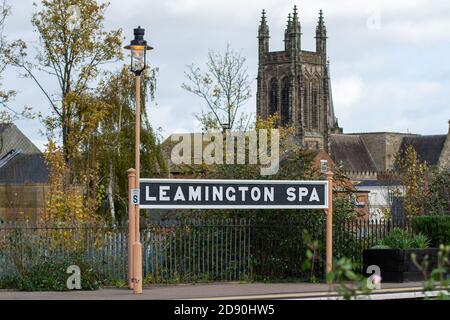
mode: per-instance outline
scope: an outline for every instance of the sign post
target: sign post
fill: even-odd
[[[129,196],[128,210],[129,222],[128,229],[129,233],[128,240],[128,272],[129,288],[133,290],[133,278],[134,280],[133,273],[133,245],[135,237],[135,225],[134,221],[135,219],[135,209],[133,201],[133,197],[132,190],[135,188],[136,170],[134,169],[127,170],[128,178],[128,186],[130,195]]]
[[[326,175],[328,184],[328,207],[326,210],[326,276],[332,271],[333,267],[332,263],[333,243],[333,209],[332,202],[333,180],[333,171],[328,171]]]

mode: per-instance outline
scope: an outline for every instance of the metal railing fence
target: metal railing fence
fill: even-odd
[[[277,223],[269,223],[247,219],[204,218],[183,220],[155,221],[147,224],[141,231],[141,240],[143,247],[143,265],[144,279],[146,283],[205,281],[259,280],[306,279],[312,276],[323,278],[324,261],[325,225],[323,220],[313,221],[288,221]],[[128,231],[126,227],[113,229],[99,224],[44,225],[21,222],[7,222],[0,225],[0,278],[25,270],[43,258],[62,258],[75,256],[92,265],[103,277],[111,279],[127,279],[128,247]],[[375,245],[394,227],[409,228],[409,223],[405,222],[355,220],[353,221],[334,222],[334,257],[350,257],[358,269],[362,266],[362,251]],[[305,270],[306,250],[313,248],[312,242],[316,243],[313,259],[315,268]]]

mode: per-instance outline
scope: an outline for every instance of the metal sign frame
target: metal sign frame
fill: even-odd
[[[160,182],[187,183],[192,182],[201,183],[206,181],[210,183],[245,184],[266,184],[269,182],[272,184],[280,184],[305,185],[309,184],[324,185],[324,206],[308,206],[296,204],[292,206],[270,205],[251,205],[243,206],[242,209],[295,209],[299,210],[306,209],[324,209],[326,216],[326,259],[325,268],[326,274],[332,273],[333,265],[332,260],[333,246],[333,173],[330,169],[326,174],[326,180],[301,180],[297,181],[283,180],[215,180],[181,179],[140,179],[135,169],[128,169],[129,195],[129,286],[136,295],[142,293],[142,246],[140,242],[139,231],[139,209],[144,208],[165,209],[159,202],[153,206],[133,204],[132,199],[132,190],[139,186],[138,190],[141,191],[141,182]],[[237,206],[222,206],[218,205],[212,206],[204,206],[194,205],[198,209],[237,209]],[[193,205],[185,206],[181,205],[174,208],[172,205],[167,206],[174,209],[192,209]]]
[[[236,209],[240,210],[249,209],[294,209],[298,210],[309,209],[329,209],[329,198],[328,194],[329,190],[328,186],[329,182],[326,180],[242,180],[210,179],[150,179],[142,178],[140,181],[141,196],[140,197],[140,208],[143,209]],[[191,183],[196,185],[200,184],[221,185],[219,184],[230,185],[265,185],[269,184],[274,185],[280,184],[287,185],[292,185],[292,187],[299,187],[307,185],[314,185],[323,186],[324,191],[323,196],[324,205],[302,205],[294,202],[292,205],[276,205],[272,204],[264,205],[214,205],[200,204],[178,205],[171,203],[166,205],[159,203],[151,205],[149,204],[144,204],[146,199],[142,195],[142,183],[147,183],[159,184],[160,183],[170,185],[188,184]]]

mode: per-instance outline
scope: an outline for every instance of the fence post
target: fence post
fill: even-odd
[[[326,223],[326,276],[332,271],[333,267],[332,263],[333,247],[333,208],[332,204],[333,180],[333,171],[328,171],[326,175],[328,183],[328,205]]]
[[[134,268],[133,261],[133,244],[135,240],[135,209],[132,203],[131,195],[131,191],[134,187],[135,189],[136,170],[134,169],[127,170],[128,178],[129,199],[128,206],[128,215],[129,217],[128,228],[128,273],[129,289],[133,289],[134,285],[133,284],[133,272]]]

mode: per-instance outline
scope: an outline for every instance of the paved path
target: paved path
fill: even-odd
[[[48,292],[23,292],[4,290],[0,290],[0,300],[12,300],[16,299],[27,300],[31,299],[36,300],[127,300],[135,299],[144,300],[171,299],[287,299],[303,297],[322,297],[326,295],[330,292],[330,287],[325,284],[293,283],[253,283],[249,284],[231,283],[219,283],[215,284],[196,284],[157,286],[145,288],[142,295],[137,296],[133,295],[131,290],[123,289],[106,288],[95,291]],[[423,283],[409,283],[405,284],[383,284],[381,292],[393,292],[417,290]]]

